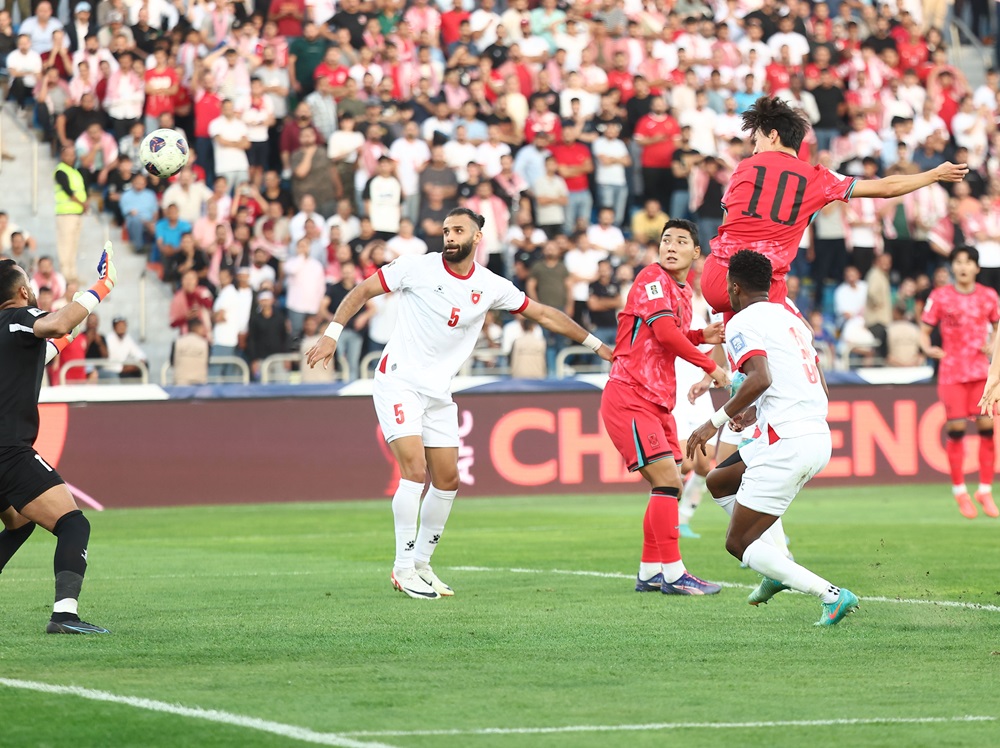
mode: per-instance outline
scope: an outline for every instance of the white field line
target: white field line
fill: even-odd
[[[455,566],[450,568],[455,571],[484,572],[499,572],[529,574],[551,574],[634,580],[634,575],[620,573],[600,572],[579,570],[508,568],[480,567],[475,566]],[[898,598],[881,596],[858,596],[862,602],[878,602],[900,604],[937,606],[993,612],[1000,612],[1000,606],[996,605],[954,601]],[[754,589],[756,585],[724,582],[715,582],[723,587],[741,589]]]
[[[742,729],[849,726],[911,724],[962,723],[995,722],[997,717],[966,715],[953,717],[891,718],[853,718],[804,721],[708,722],[685,722],[611,725],[575,725],[559,727],[494,728],[400,731],[366,731],[342,733],[354,737],[401,737],[513,735],[600,732],[627,732],[693,729]]]
[[[122,696],[108,692],[72,686],[62,686],[30,681],[0,678],[0,686],[43,693],[76,696],[88,700],[119,704],[145,710],[182,716],[264,732],[307,743],[345,748],[394,748],[388,744],[357,740],[338,734],[316,732],[310,729],[221,711],[189,707],[150,699]]]

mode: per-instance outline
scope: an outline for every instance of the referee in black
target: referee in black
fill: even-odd
[[[99,280],[92,288],[58,311],[50,314],[40,310],[26,274],[12,259],[0,260],[0,515],[4,528],[0,535],[0,572],[38,524],[58,538],[54,556],[55,586],[55,605],[45,632],[55,634],[107,634],[107,629],[79,620],[77,607],[86,567],[90,526],[61,477],[33,448],[39,429],[38,399],[46,362],[65,346],[63,342],[113,288],[116,276],[109,242],[98,266]]]

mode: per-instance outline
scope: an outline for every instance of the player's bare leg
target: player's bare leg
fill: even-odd
[[[992,419],[988,417],[980,417],[975,420],[979,435],[979,485],[974,497],[977,502],[982,506],[984,514],[992,518],[1000,517],[1000,511],[995,504],[992,494],[992,486],[996,456],[993,423]]]
[[[679,546],[678,505],[682,484],[680,472],[672,459],[669,457],[639,468],[640,473],[650,485],[650,497],[644,519],[644,536],[643,549],[636,587],[637,591],[659,591],[665,594],[697,595],[716,594],[722,587],[704,581],[687,572],[682,560]]]
[[[696,539],[702,537],[691,529],[690,524],[694,514],[700,503],[705,488],[706,478],[711,468],[711,464],[715,454],[715,446],[709,446],[704,454],[698,451],[693,460],[685,457],[681,470],[685,477],[679,505],[679,530],[681,538]],[[680,442],[680,452],[686,455],[686,440]]]
[[[0,512],[0,519],[5,527],[0,533],[0,572],[2,572],[8,562],[31,534],[35,528],[35,524],[19,513],[11,505]]]
[[[392,500],[396,546],[395,557],[391,580],[394,587],[414,599],[437,599],[441,595],[416,574],[414,556],[421,496],[424,490],[427,473],[427,463],[422,438],[418,436],[403,436],[388,443],[400,469],[401,479]]]
[[[57,541],[54,557],[55,583],[55,600],[52,617],[46,629],[47,633],[87,634],[96,633],[109,633],[106,629],[81,621],[78,615],[78,602],[87,565],[87,549],[90,533],[89,521],[77,507],[69,490],[64,483],[49,489],[25,505],[19,513],[26,519],[56,535]]]
[[[431,481],[421,506],[419,529],[417,534],[414,561],[416,573],[441,596],[452,596],[455,592],[437,576],[430,565],[430,559],[441,538],[459,487],[458,460],[458,447],[444,447],[442,448],[425,448],[425,455]]]
[[[750,509],[736,501],[726,540],[726,548],[729,553],[743,561],[751,568],[764,576],[760,586],[750,595],[748,602],[753,605],[764,603],[783,589],[792,589],[818,597],[824,605],[824,613],[817,625],[833,625],[858,607],[857,597],[848,590],[839,588],[783,555],[772,543],[765,541],[764,536],[779,518]]]
[[[978,512],[969,494],[965,483],[964,468],[964,446],[967,421],[963,419],[948,420],[945,425],[946,437],[946,452],[952,484],[952,492],[961,514],[968,519],[976,518]]]

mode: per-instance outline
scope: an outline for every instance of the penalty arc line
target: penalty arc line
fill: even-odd
[[[966,715],[954,717],[876,718],[850,718],[819,720],[797,720],[718,723],[714,722],[687,722],[610,725],[575,725],[559,727],[494,728],[399,731],[371,731],[342,733],[354,737],[410,737],[433,736],[470,736],[546,734],[598,732],[628,732],[696,729],[747,729],[884,725],[897,725],[951,723],[972,723],[995,722],[998,718],[991,716]]]
[[[191,707],[143,698],[124,696],[104,691],[72,686],[63,686],[31,681],[4,678],[0,678],[0,686],[43,693],[76,696],[88,700],[118,704],[155,712],[165,713],[254,730],[308,743],[343,748],[395,748],[389,744],[358,740],[339,734],[317,732],[307,728],[216,710]]]
[[[578,570],[511,568],[504,568],[469,566],[454,566],[449,568],[454,571],[483,572],[501,572],[523,574],[548,574],[634,580],[635,576],[621,573]],[[899,598],[882,596],[860,596],[861,601],[957,608],[990,612],[1000,612],[1000,606],[996,605],[954,601]],[[725,588],[746,589],[754,589],[755,585],[725,582],[714,582]]]

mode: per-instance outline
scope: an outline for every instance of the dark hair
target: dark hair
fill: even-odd
[[[696,247],[700,246],[700,239],[697,225],[693,222],[685,219],[670,219],[664,225],[660,234],[661,240],[664,233],[669,229],[676,228],[684,230],[688,232],[691,238],[692,242]]]
[[[957,259],[960,254],[964,254],[972,261],[979,265],[980,256],[976,247],[963,245],[954,248],[949,255],[949,265]]]
[[[772,274],[772,266],[770,260],[763,254],[747,249],[737,251],[730,259],[729,268],[729,277],[736,282],[745,290],[751,292],[768,292],[771,286]]]
[[[468,217],[476,224],[479,229],[482,229],[485,223],[485,218],[481,215],[467,208],[455,208],[448,213],[446,217],[447,218],[462,216]]]
[[[25,277],[18,265],[13,259],[0,260],[0,303],[5,303],[12,300],[18,290],[25,282]]]
[[[783,146],[796,150],[800,148],[809,126],[804,116],[780,99],[762,95],[742,116],[742,129],[752,134],[759,130],[766,135],[772,131],[776,131]]]

